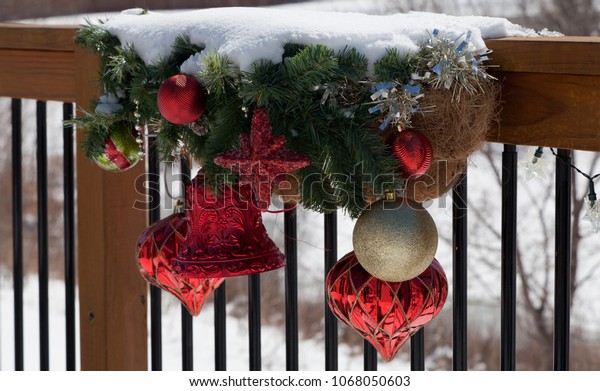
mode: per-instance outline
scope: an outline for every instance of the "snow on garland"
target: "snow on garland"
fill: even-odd
[[[91,23],[80,30],[77,43],[100,52],[102,60],[102,84],[104,92],[94,112],[76,121],[89,131],[83,147],[86,155],[114,171],[131,167],[137,160],[130,150],[138,148],[123,135],[123,129],[146,128],[157,134],[160,153],[166,158],[182,148],[203,165],[207,180],[236,182],[237,173],[214,163],[215,156],[238,147],[239,136],[249,132],[254,107],[265,107],[275,136],[284,136],[286,148],[308,158],[311,164],[295,171],[300,187],[299,199],[305,207],[322,212],[342,207],[354,217],[358,216],[368,202],[389,187],[402,187],[404,179],[397,171],[408,163],[390,149],[394,136],[405,129],[420,130],[433,146],[430,181],[420,180],[406,192],[419,201],[437,197],[452,184],[438,185],[439,160],[463,170],[467,156],[479,148],[494,114],[497,88],[486,71],[487,50],[482,38],[506,35],[532,35],[530,31],[499,18],[455,17],[423,13],[399,14],[389,16],[235,8],[225,8],[166,15],[129,10],[111,20]],[[169,95],[167,102],[178,103],[174,115],[201,110],[203,115],[178,121],[159,111],[157,95],[165,80],[179,74],[188,74],[201,82],[202,107],[181,107],[183,101]],[[194,92],[188,85],[185,94]]]

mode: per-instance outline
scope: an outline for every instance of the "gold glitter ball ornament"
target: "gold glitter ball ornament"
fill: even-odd
[[[370,274],[379,279],[390,282],[399,282],[409,280],[421,274],[431,263],[436,253],[438,242],[438,236],[436,226],[432,217],[420,204],[408,199],[399,198],[395,200],[381,200],[371,204],[369,209],[365,210],[357,220],[353,233],[353,245],[356,257],[363,268]]]

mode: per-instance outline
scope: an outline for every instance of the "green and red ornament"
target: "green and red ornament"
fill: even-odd
[[[191,315],[195,316],[199,314],[205,302],[210,295],[222,282],[224,278],[210,278],[183,276],[175,271],[174,264],[177,255],[190,229],[189,222],[184,213],[176,213],[155,223],[142,232],[137,242],[138,260],[138,268],[143,277],[150,283],[172,294],[179,299]]]
[[[352,240],[355,254],[360,263],[368,273],[381,280],[392,282],[400,282],[412,279],[422,273],[430,264],[435,255],[438,244],[437,228],[433,219],[426,209],[420,204],[404,198],[395,198],[394,193],[386,193],[386,197],[371,204],[359,217],[354,227]]]
[[[134,129],[130,129],[126,126],[118,126],[110,131],[103,144],[103,149],[101,154],[93,158],[94,162],[103,169],[112,172],[123,172],[135,166],[141,159],[143,155],[142,147],[137,140],[137,131]]]
[[[405,179],[414,179],[423,175],[431,165],[433,153],[431,144],[428,138],[419,131],[411,129],[406,129],[396,133],[392,142],[392,151],[399,164],[401,173]]]
[[[178,74],[167,79],[159,88],[157,98],[157,102],[160,113],[165,119],[174,124],[184,125],[193,123],[205,112],[206,92],[201,83],[191,76],[183,74]]]
[[[401,282],[386,282],[371,275],[362,267],[354,253],[350,252],[334,265],[328,274],[326,281],[327,300],[330,309],[339,320],[351,327],[372,345],[386,361],[392,360],[404,343],[423,326],[437,316],[444,304],[448,293],[447,279],[443,269],[437,260],[433,259],[425,270],[414,278]]]

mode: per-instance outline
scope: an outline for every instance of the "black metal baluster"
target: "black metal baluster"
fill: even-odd
[[[74,218],[75,206],[74,196],[75,192],[74,135],[74,130],[72,125],[64,125],[63,134],[64,196],[64,249],[65,297],[66,344],[66,370],[71,371],[76,370],[76,316],[75,312],[76,292],[75,238],[75,222]],[[63,120],[71,120],[73,116],[73,103],[63,103]]]
[[[225,279],[214,292],[214,308],[215,346],[215,370],[220,371],[226,371],[226,316],[226,283]]]
[[[368,341],[364,340],[364,371],[377,371],[377,351]]]
[[[40,338],[40,370],[44,371],[49,370],[49,312],[48,307],[49,303],[48,294],[48,196],[47,173],[47,149],[46,102],[37,100],[36,105],[37,133],[37,186],[38,208],[38,250],[39,314],[40,322],[39,326]]]
[[[151,371],[162,371],[162,297],[160,288],[150,284],[150,305],[151,327]]]
[[[295,208],[284,212],[284,225],[285,247],[286,262],[285,269],[285,301],[286,323],[286,370],[291,371],[298,371],[298,276],[297,253],[297,212]],[[286,208],[291,207],[287,203]]]
[[[555,310],[554,329],[554,370],[569,370],[570,303],[571,295],[570,289],[571,269],[570,261],[571,253],[571,169],[571,150],[558,149],[556,163],[556,180],[555,245],[555,289],[554,306]]]
[[[182,371],[193,371],[193,319],[191,315],[186,308],[182,304],[181,309],[182,331]]]
[[[22,128],[21,130],[22,102],[20,99],[12,99],[11,105],[12,127],[12,181],[13,233],[13,281],[14,303],[14,330],[15,370],[20,371],[24,370],[23,309],[23,218],[22,185]]]
[[[424,338],[424,328],[420,328],[410,339],[411,355],[411,371],[425,371],[425,361]]]
[[[517,270],[516,266],[517,234],[517,154],[515,145],[505,144],[502,159],[502,221],[501,266],[501,366],[502,371],[514,371],[516,366],[516,298]]]
[[[148,174],[147,179],[149,182],[148,195],[150,198],[148,215],[150,225],[160,220],[160,162],[158,154],[156,137],[153,135],[148,136],[147,158],[148,162]],[[153,285],[150,285],[150,302],[151,344],[151,370],[156,371],[162,370],[162,300],[161,289]]]
[[[327,302],[327,298],[325,298],[325,369],[328,371],[336,371],[338,368],[338,340],[337,319],[331,311]],[[338,259],[337,250],[337,212],[332,212],[324,214],[324,238],[325,250],[324,254],[325,260],[325,278]]]
[[[260,293],[260,274],[253,274],[248,276],[248,287],[249,327],[249,367],[250,371],[261,371],[261,316]]]
[[[467,370],[467,255],[467,176],[466,172],[461,175],[459,182],[454,186],[453,193],[453,246],[454,250],[453,255],[453,370]]]
[[[193,371],[193,318],[183,304],[181,306],[182,334],[182,370],[187,371]],[[190,163],[187,157],[181,156],[181,165],[182,181],[184,185],[184,193],[186,188],[190,181],[191,170],[190,167]]]

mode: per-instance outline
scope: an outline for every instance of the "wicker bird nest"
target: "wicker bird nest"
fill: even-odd
[[[407,180],[405,186],[405,197],[420,203],[437,198],[447,193],[457,183],[460,178],[460,174],[464,172],[467,166],[467,159],[450,161],[446,160],[438,160],[433,162],[427,172],[419,178]]]
[[[478,92],[471,94],[465,90],[455,91],[456,95],[452,97],[449,90],[429,89],[420,101],[421,107],[431,107],[423,113],[412,117],[412,128],[422,132],[430,141],[433,151],[432,164],[426,173],[421,177],[406,181],[405,192],[406,197],[421,203],[430,200],[438,198],[448,192],[458,181],[461,173],[465,171],[468,157],[481,149],[491,126],[497,119],[499,108],[499,98],[500,88],[499,84],[491,81],[483,81],[477,86]]]
[[[471,94],[464,89],[455,91],[457,95],[452,97],[449,90],[428,89],[425,95],[420,101],[420,105],[425,108],[432,107],[421,115],[414,115],[412,119],[412,127],[421,132],[431,141],[433,152],[433,160],[442,160],[455,161],[464,159],[482,148],[492,123],[497,119],[498,107],[499,84],[491,81],[484,81],[478,84],[478,92]]]

